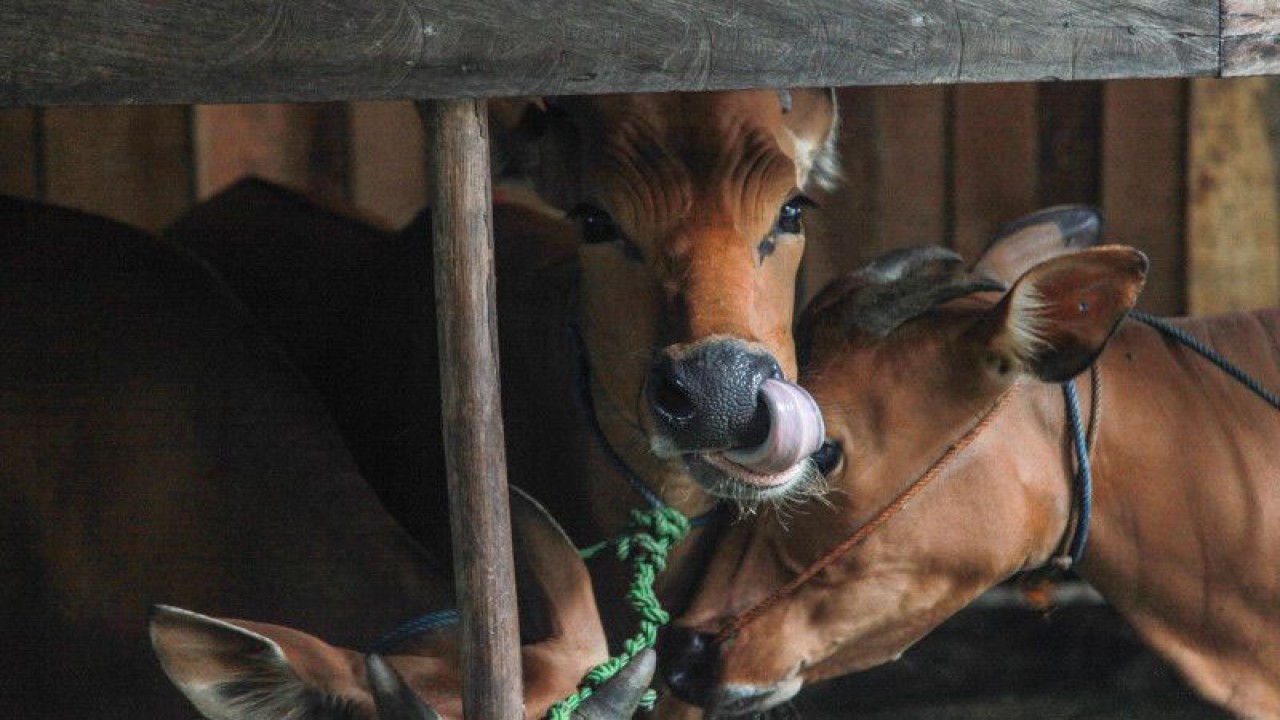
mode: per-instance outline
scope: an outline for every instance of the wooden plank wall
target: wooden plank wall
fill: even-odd
[[[809,253],[803,280],[805,294],[888,248],[941,241],[972,257],[1001,224],[1041,206],[1067,202],[1089,202],[1104,209],[1107,240],[1142,247],[1154,264],[1142,305],[1158,313],[1204,312],[1280,302],[1280,237],[1276,164],[1280,147],[1280,79],[1249,78],[1236,80],[1138,80],[1068,83],[846,88],[839,91],[847,182],[839,192],[818,198],[823,208],[811,214]],[[293,105],[160,106],[0,110],[0,192],[48,200],[114,217],[153,230],[164,227],[193,203],[247,174],[257,174],[337,204],[356,207],[386,227],[400,227],[425,205],[428,193],[420,123],[410,103],[390,101]]]
[[[1086,202],[1104,210],[1106,240],[1140,247],[1152,258],[1153,267],[1142,302],[1145,308],[1165,315],[1187,311],[1187,248],[1220,231],[1211,222],[1187,232],[1188,82],[1181,80],[1125,81],[897,88],[849,88],[839,91],[845,123],[842,128],[847,182],[838,192],[821,198],[804,276],[805,295],[814,293],[827,281],[890,248],[942,242],[973,259],[1001,224],[1045,205]],[[1255,156],[1271,161],[1277,145],[1254,134]],[[1239,81],[1193,81],[1226,88]],[[1269,94],[1280,92],[1274,80],[1253,80],[1267,85]]]

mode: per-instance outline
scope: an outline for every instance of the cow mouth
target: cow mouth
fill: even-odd
[[[759,394],[759,411],[768,427],[764,437],[754,446],[694,452],[686,455],[686,461],[693,471],[694,476],[710,493],[723,495],[728,482],[729,497],[745,495],[754,499],[777,496],[787,492],[802,479],[812,475],[814,464],[808,458],[821,447],[825,436],[825,428],[819,406],[803,388],[780,379],[770,378],[761,383]]]
[[[720,486],[726,481],[740,483],[750,488],[763,492],[784,490],[805,474],[807,461],[803,460],[781,472],[771,473],[760,472],[730,459],[725,451],[718,452],[696,453],[686,456],[686,460],[701,483],[704,476],[711,481],[709,485]]]
[[[799,677],[781,682],[773,687],[763,688],[752,686],[730,684],[723,687],[717,692],[709,713],[715,717],[731,717],[756,716],[792,699],[799,691],[803,684]]]

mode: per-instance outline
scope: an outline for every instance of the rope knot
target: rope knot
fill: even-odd
[[[618,559],[633,564],[633,580],[626,596],[633,610],[639,617],[639,630],[623,643],[623,652],[588,671],[576,693],[552,706],[547,715],[548,720],[569,720],[576,709],[602,685],[615,676],[639,653],[655,646],[659,629],[670,622],[670,615],[661,605],[653,589],[656,576],[666,568],[667,557],[672,548],[686,537],[691,527],[690,520],[676,509],[663,505],[641,510],[632,510],[625,532],[614,541]],[[650,689],[644,695],[641,706],[651,710],[657,694]],[[588,549],[581,554],[589,557],[606,545],[602,544]]]

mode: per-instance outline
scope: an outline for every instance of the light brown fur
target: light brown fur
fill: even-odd
[[[1043,566],[1062,544],[1069,518],[1071,461],[1060,387],[1036,378],[1020,353],[1035,348],[1002,349],[992,323],[1004,322],[989,295],[950,302],[880,338],[819,331],[814,367],[803,379],[823,407],[829,436],[843,442],[846,458],[831,476],[832,506],[815,504],[795,512],[786,524],[768,515],[731,528],[692,607],[679,623],[712,631],[790,579],[893,499],[1011,386],[1014,396],[992,426],[905,510],[846,556],[721,646],[719,683],[767,690],[844,674],[888,662],[984,590],[1016,572]],[[1280,532],[1280,413],[1186,349],[1131,320],[1123,322],[1097,363],[1102,381],[1100,431],[1093,455],[1096,490],[1093,529],[1080,573],[1128,618],[1151,645],[1173,662],[1202,694],[1244,717],[1280,716],[1280,581],[1273,570]],[[1178,322],[1273,388],[1280,387],[1280,311],[1270,310]],[[1046,311],[1050,329],[1079,309],[1067,290],[1066,301]],[[1088,296],[1090,312],[1105,311],[1107,289]],[[993,353],[1004,356],[1012,370],[1002,373]],[[1131,304],[1134,286],[1113,297]],[[1064,279],[1044,273],[1046,287]],[[1089,396],[1087,375],[1080,395]]]

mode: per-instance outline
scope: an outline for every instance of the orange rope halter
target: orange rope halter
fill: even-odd
[[[791,581],[731,620],[716,636],[716,642],[721,643],[730,639],[746,626],[757,619],[784,599],[793,594],[827,567],[848,553],[904,508],[934,480],[938,477],[948,464],[979,437],[992,423],[999,412],[1007,403],[1017,385],[1015,384],[1001,394],[975,425],[945,451],[924,473],[870,520],[858,528],[847,538],[830,549]]]

